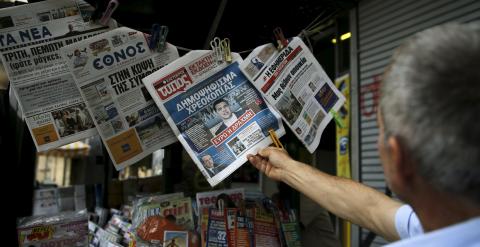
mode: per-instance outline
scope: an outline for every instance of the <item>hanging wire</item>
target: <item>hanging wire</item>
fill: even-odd
[[[178,50],[187,51],[188,52],[194,50],[192,49],[191,49],[179,46],[175,45]]]
[[[320,33],[320,32],[333,24],[333,20],[331,20],[326,23],[325,23],[322,25],[317,26],[315,29],[308,31],[308,35],[309,33],[310,35],[311,36],[315,34]]]
[[[311,53],[313,53],[313,47],[310,41],[310,39],[308,34],[306,30],[302,30],[301,34],[304,34],[301,36],[305,37],[302,39],[305,39],[307,42],[307,44]]]
[[[333,12],[332,13],[324,18],[320,21],[313,25],[308,29],[306,30],[313,32],[318,32],[318,28],[324,25],[321,25],[328,21],[332,19],[331,18],[338,14],[339,11],[338,10]]]
[[[238,52],[236,53],[242,54],[249,53],[253,51],[255,49],[250,49],[246,50]]]
[[[326,10],[322,11],[309,25],[306,25],[308,26],[304,29],[307,30],[324,14]]]
[[[330,19],[338,14],[339,10],[336,10],[322,18],[322,17],[326,12],[326,10],[324,10],[311,22],[310,22],[308,26],[301,30],[301,31],[297,36],[305,40],[311,52],[313,53],[313,47],[310,40],[310,37],[320,32],[324,29],[332,24],[334,22]],[[189,52],[195,49],[191,49],[175,45],[178,50]],[[251,52],[255,49],[253,48],[251,49],[244,50],[236,53],[240,54],[246,54]]]

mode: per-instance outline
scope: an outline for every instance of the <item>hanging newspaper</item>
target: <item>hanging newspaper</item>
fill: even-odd
[[[103,141],[117,170],[121,169],[136,162],[155,151],[177,140],[161,113],[143,84],[141,79],[178,58],[178,52],[175,46],[168,43],[162,53],[149,50],[147,36],[141,32],[125,27],[121,27],[98,36],[62,48],[62,54],[72,74]]]
[[[238,54],[233,53],[234,60],[230,65],[224,62],[216,63],[212,51],[193,51],[151,75],[143,79],[145,85],[166,118],[176,135],[211,186],[215,186],[243,164],[246,160],[247,153],[254,153],[256,149],[268,146],[271,142],[268,131],[272,129],[281,137],[284,133],[284,129],[278,114],[271,110],[256,90],[243,75],[239,69],[238,64],[242,60]]]
[[[318,146],[322,132],[332,118],[330,111],[338,111],[345,100],[344,96],[338,91],[313,55],[300,38],[294,37],[284,49],[278,51],[273,44],[267,44],[256,48],[240,66],[246,76],[262,94],[268,102],[274,106],[280,113],[283,119],[312,154]]]
[[[77,141],[93,135],[97,133],[94,125],[71,75],[61,58],[59,51],[61,47],[98,34],[108,31],[109,27],[95,24],[88,22],[88,12],[94,9],[86,3],[81,1],[63,0],[51,0],[42,2],[13,7],[0,10],[0,46],[1,58],[25,119],[38,151],[43,151]],[[113,19],[109,25],[115,26]],[[81,17],[85,12],[85,19]]]

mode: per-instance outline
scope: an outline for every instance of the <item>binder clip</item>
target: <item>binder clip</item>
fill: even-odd
[[[152,27],[151,35],[149,44],[149,48],[151,49],[159,52],[164,50],[166,43],[166,38],[169,30],[167,26],[161,26],[158,24],[153,24]]]
[[[288,45],[288,41],[287,40],[284,36],[282,29],[279,27],[278,27],[274,29],[273,32],[278,45],[277,48],[279,51]]]
[[[343,128],[345,128],[345,126],[340,116],[332,109],[329,112],[332,116],[338,127]]]
[[[275,131],[272,129],[270,129],[269,132],[270,137],[274,145],[274,146],[279,148],[284,149],[283,145],[282,144],[278,138]]]
[[[214,54],[215,58],[215,59],[217,62],[218,63],[222,63],[223,61],[223,57],[221,45],[221,39],[217,37],[215,37],[210,43],[210,45]]]
[[[232,62],[232,58],[230,46],[230,40],[227,38],[226,38],[221,41],[221,46],[224,57],[224,59],[227,63],[231,63]]]
[[[111,16],[118,6],[119,4],[118,0],[110,0],[107,6],[105,11],[102,15],[99,22],[100,22],[101,25],[107,25],[111,17]]]

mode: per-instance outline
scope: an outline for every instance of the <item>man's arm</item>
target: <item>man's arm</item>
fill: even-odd
[[[398,240],[399,237],[395,227],[395,215],[397,210],[402,204],[369,187],[352,180],[329,175],[303,163],[291,159],[284,149],[269,147],[262,150],[255,156],[249,155],[249,161],[257,168],[266,174],[270,178],[284,182],[307,196],[329,211],[341,218],[348,220],[363,227],[371,230],[389,240]]]

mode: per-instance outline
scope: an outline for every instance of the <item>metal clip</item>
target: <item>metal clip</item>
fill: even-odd
[[[232,58],[230,46],[230,40],[227,38],[226,38],[221,41],[221,46],[224,57],[224,59],[227,63],[231,63],[232,62]]]
[[[151,36],[149,44],[149,48],[151,49],[159,52],[164,50],[166,43],[166,38],[169,30],[167,26],[160,26],[160,25],[156,23],[152,25]]]
[[[275,36],[277,43],[278,44],[277,49],[281,50],[282,49],[288,45],[288,42],[284,36],[282,29],[279,27],[278,27],[274,29],[273,32]]]
[[[221,39],[217,37],[215,37],[210,43],[211,48],[214,53],[215,58],[218,64],[223,62],[223,56],[221,46]]]
[[[111,17],[111,16],[118,6],[119,4],[118,0],[110,0],[110,1],[107,6],[105,11],[100,19],[100,24],[105,25],[103,26],[107,25]]]

